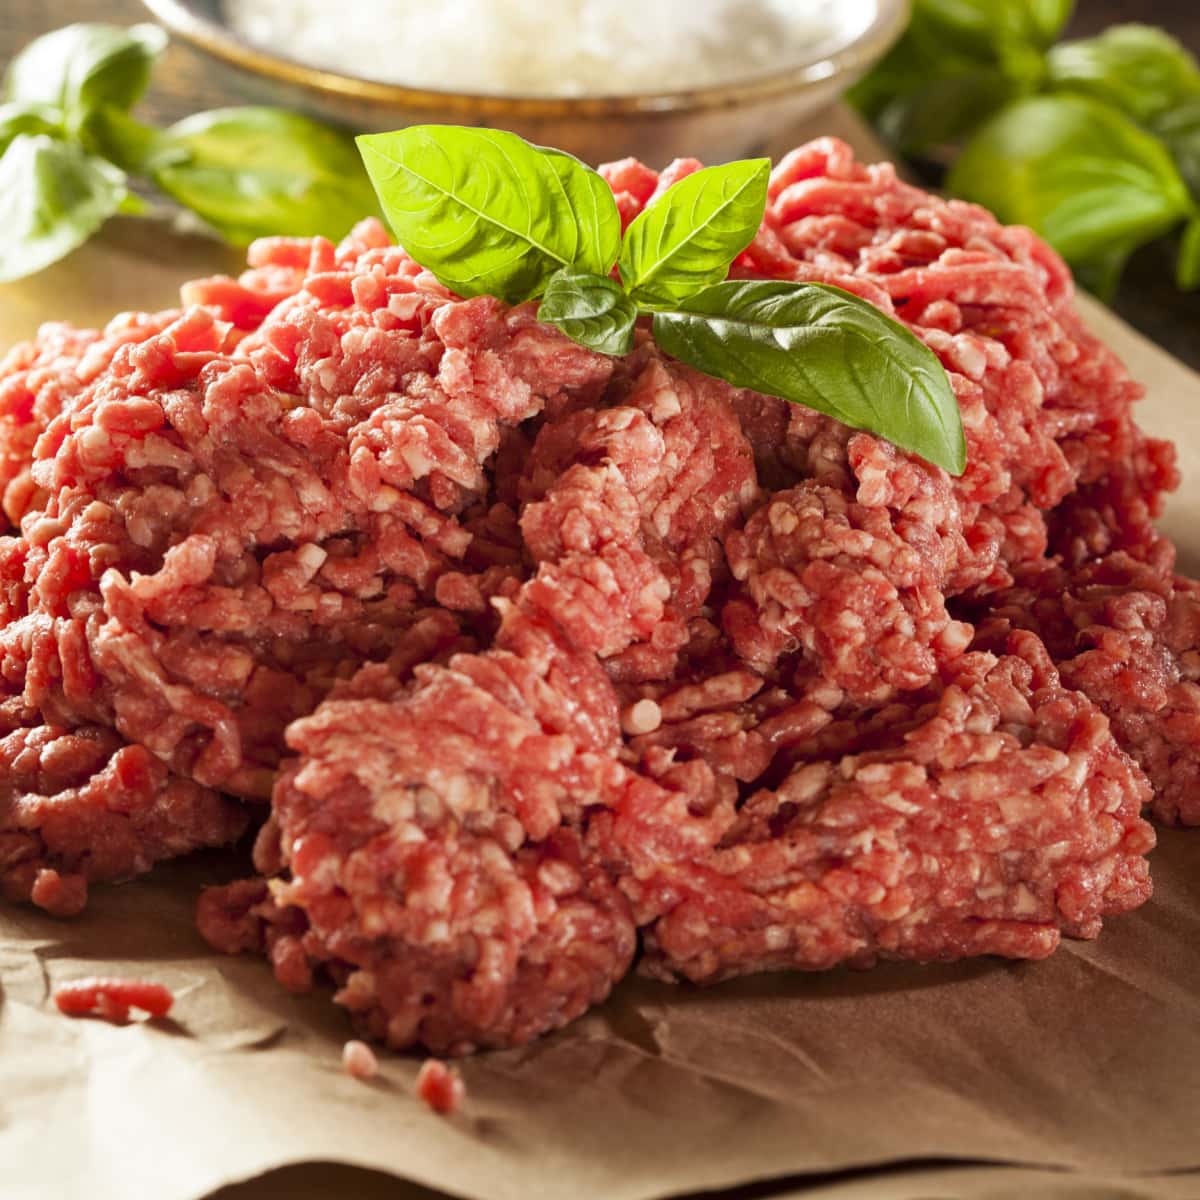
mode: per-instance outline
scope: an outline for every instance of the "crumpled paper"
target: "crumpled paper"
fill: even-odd
[[[196,1200],[220,1188],[219,1200],[298,1200],[321,1196],[431,1200],[431,1189],[480,1200],[645,1200],[778,1179],[780,1196],[890,1199],[1058,1197],[1200,1197],[1200,1095],[1200,834],[1163,831],[1152,861],[1157,894],[1142,910],[1111,921],[1098,942],[1068,942],[1049,961],[1030,965],[981,959],[943,967],[887,964],[871,971],[751,978],[704,991],[629,979],[608,1003],[561,1032],[522,1050],[482,1055],[461,1065],[469,1094],[463,1113],[448,1119],[432,1115],[411,1093],[419,1059],[384,1056],[381,1077],[366,1084],[344,1075],[339,1058],[349,1025],[325,995],[293,998],[276,985],[263,961],[212,956],[192,926],[192,905],[200,886],[239,875],[245,862],[230,854],[203,854],[122,887],[97,888],[83,917],[63,923],[31,909],[0,906],[0,1196],[7,1200]],[[69,262],[24,286],[0,289],[0,344],[28,334],[41,318],[103,321],[115,308],[169,305],[179,280],[232,265],[212,243],[120,222]],[[1179,442],[1186,482],[1165,519],[1187,569],[1200,565],[1200,379],[1097,306],[1085,301],[1086,317],[1149,387],[1142,422]],[[58,1015],[49,996],[62,981],[94,973],[148,977],[170,986],[178,999],[169,1019],[121,1026]]]

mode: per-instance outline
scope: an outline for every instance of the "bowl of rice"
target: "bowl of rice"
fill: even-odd
[[[392,0],[142,0],[171,33],[207,58],[210,75],[244,99],[310,112],[361,130],[388,129],[416,123],[455,123],[509,128],[536,142],[562,147],[592,162],[633,154],[654,161],[698,146],[711,161],[758,152],[774,137],[826,107],[882,56],[906,27],[910,0],[662,0],[635,5],[596,0],[442,0],[434,5]]]

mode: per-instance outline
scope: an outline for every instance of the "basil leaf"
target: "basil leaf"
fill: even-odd
[[[916,0],[915,10],[920,19],[937,28],[943,39],[958,47],[986,56],[1000,43],[1022,42],[1033,48],[1044,49],[1054,41],[1068,22],[1074,7],[1073,0]]]
[[[1027,16],[1027,26],[1038,39],[1043,47],[1049,46],[1060,36],[1071,20],[1075,7],[1075,0],[1026,0],[1023,6]]]
[[[908,155],[921,155],[939,147],[959,142],[982,123],[1019,94],[1012,80],[998,68],[980,65],[958,74],[931,80],[911,93],[892,96],[877,114],[876,122],[884,139]]]
[[[118,209],[127,194],[125,175],[114,166],[86,154],[80,147],[41,134],[16,136],[0,158],[0,282],[8,282],[40,271],[80,246]]]
[[[61,132],[60,125],[61,114],[48,106],[30,103],[0,103],[0,154],[20,134],[46,134],[57,137]]]
[[[449,126],[415,126],[398,132],[361,136],[358,141],[369,174],[398,241],[413,258],[435,274],[443,284],[461,296],[494,295],[512,304],[540,296],[552,275],[564,267],[605,276],[613,266],[620,246],[620,219],[611,190],[598,174],[563,152],[534,146],[507,131]]]
[[[1177,287],[1184,291],[1193,291],[1200,287],[1200,216],[1193,218],[1185,228],[1178,255],[1176,270]]]
[[[1168,147],[1182,176],[1196,198],[1200,199],[1200,95],[1183,100],[1151,121],[1151,129]]]
[[[139,121],[121,110],[105,106],[90,115],[80,130],[80,139],[87,151],[100,155],[129,173],[152,177],[160,169],[188,161],[192,156],[184,144],[171,134]]]
[[[557,328],[577,343],[604,354],[625,355],[632,349],[638,309],[616,281],[607,276],[585,273],[573,273],[564,269],[550,279],[539,306],[538,319]]]
[[[1051,49],[1048,56],[1048,79],[1053,88],[1087,94],[1109,102],[1142,124],[1175,107],[1183,98],[1200,94],[1200,72],[1194,58],[1179,42],[1160,29],[1136,24],[1114,26],[1098,37],[1064,43]]]
[[[657,342],[667,353],[709,375],[825,413],[855,428],[866,429],[960,476],[966,466],[966,448],[958,403],[941,362],[910,331],[862,299],[830,285],[763,281],[728,281],[710,287],[672,311],[655,313],[652,324]]]
[[[129,110],[146,90],[156,60],[166,46],[167,36],[159,26],[146,23],[129,28],[87,23],[66,26],[31,42],[10,64],[5,81],[5,96],[10,101],[45,104],[61,109],[74,127],[101,105],[109,105]]]
[[[166,131],[166,141],[153,144],[169,151],[152,172],[155,183],[176,201],[195,212],[231,242],[243,245],[256,237],[275,235],[307,236],[322,235],[337,241],[361,218],[378,212],[376,201],[351,137],[312,119],[280,109],[245,107],[221,109],[188,117]],[[136,154],[131,140],[125,141],[125,150]]]
[[[969,143],[947,177],[950,191],[988,207],[1005,222],[1030,225],[1070,260],[1080,262],[1103,258],[1114,244],[1132,248],[1170,230],[1193,207],[1185,185],[1162,143],[1110,106],[1083,96],[1056,95],[1027,99],[1010,106],[984,126]]]
[[[653,304],[685,298],[704,287],[725,278],[734,259],[750,244],[759,228],[765,210],[771,163],[765,157],[701,169],[681,179],[638,215],[626,230],[617,264],[625,290],[639,302]]]
[[[908,29],[875,69],[849,91],[850,98],[893,144],[910,155],[928,154],[958,142],[1010,100],[1039,89],[1044,73],[1042,47],[1052,40],[1072,5],[1053,0],[1043,3],[1029,0],[916,0]]]
[[[150,203],[134,192],[128,191],[116,210],[119,215],[139,217],[149,215],[153,210]]]

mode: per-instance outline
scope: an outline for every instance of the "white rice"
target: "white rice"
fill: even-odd
[[[549,96],[597,95],[680,90],[743,78],[810,57],[814,48],[843,44],[863,28],[875,5],[866,0],[452,0],[223,0],[226,19],[246,40],[298,61],[370,79],[448,91]]]

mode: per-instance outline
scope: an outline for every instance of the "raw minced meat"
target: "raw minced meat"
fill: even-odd
[[[357,1040],[350,1040],[344,1044],[342,1054],[343,1069],[353,1078],[361,1080],[369,1080],[377,1076],[379,1069],[378,1060],[373,1050],[364,1042]]]
[[[536,322],[536,308],[453,298],[368,221],[343,244],[279,239],[256,243],[246,275],[189,284],[179,313],[120,320],[100,335],[54,328],[10,357],[0,389],[0,460],[13,533],[0,547],[0,710],[6,717],[0,816],[4,891],[64,913],[82,905],[87,880],[129,875],[174,852],[235,837],[244,810],[222,794],[261,801],[255,877],[204,893],[200,929],[220,950],[264,952],[287,988],[327,983],[367,1036],[447,1053],[526,1042],[605,998],[642,948],[649,973],[704,982],[758,970],[986,954],[1035,959],[1149,896],[1147,802],[1161,818],[1200,824],[1190,782],[1200,778],[1200,587],[1175,576],[1173,549],[1152,527],[1176,475],[1170,446],[1141,434],[1131,416],[1140,389],[1074,314],[1070,273],[1033,234],[903,184],[888,165],[863,166],[836,140],[799,148],[774,170],[765,222],[733,274],[836,283],[904,321],[945,364],[964,418],[969,466],[960,479],[836,420],[707,378],[664,357],[642,327],[631,355],[608,360]],[[630,159],[604,169],[625,223],[699,163],[682,159],[660,174]],[[136,804],[120,757],[132,752],[144,771]]]
[[[868,966],[880,956],[951,960],[975,954],[1038,959],[1054,951],[1062,932],[1087,938],[1099,932],[1101,916],[1137,907],[1151,894],[1146,854],[1154,845],[1153,832],[1138,814],[1150,791],[1139,771],[1115,745],[1103,715],[1080,694],[1065,689],[1036,637],[1015,637],[1011,655],[963,654],[943,679],[913,697],[913,706],[819,734],[793,752],[791,768],[779,785],[756,791],[745,801],[716,846],[684,870],[677,860],[657,870],[649,858],[629,864],[638,909],[667,910],[647,929],[647,970],[704,982],[767,968],[822,968],[845,962]],[[633,831],[620,844],[641,854],[642,839]],[[616,829],[627,819],[646,820],[642,812],[619,812]]]
[[[54,992],[54,1003],[63,1014],[74,1016],[95,1014],[115,1023],[122,1023],[128,1020],[131,1009],[138,1009],[151,1017],[160,1018],[167,1016],[174,1004],[174,995],[165,985],[150,981],[117,978],[87,977],[60,985]]]
[[[232,842],[247,828],[247,813],[238,805],[214,791],[175,776],[143,746],[125,743],[112,729],[93,726],[57,727],[47,723],[13,728],[0,739],[0,891],[9,900],[28,900],[58,916],[78,913],[86,903],[88,882],[119,881],[148,870],[155,862],[187,853],[197,847]]]
[[[415,1082],[415,1094],[433,1111],[441,1115],[452,1115],[460,1109],[466,1097],[466,1087],[458,1070],[436,1059],[428,1059],[422,1064]]]
[[[213,791],[266,800],[289,722],[310,712],[335,681],[366,661],[391,659],[399,670],[488,634],[487,603],[520,567],[515,530],[488,502],[486,467],[504,432],[568,391],[587,397],[607,380],[610,364],[537,324],[530,308],[508,312],[492,301],[453,302],[370,224],[337,255],[329,244],[303,244],[305,272],[289,271],[295,245],[275,245],[253,291],[277,300],[282,279],[294,289],[254,333],[236,323],[262,321],[260,308],[220,282],[186,293],[214,304],[190,307],[175,319],[128,321],[97,343],[78,338],[84,358],[102,348],[107,368],[62,370],[70,384],[25,415],[44,426],[36,443],[18,534],[0,541],[0,705],[11,725],[110,730],[154,766],[164,796],[123,795],[124,774],[106,780],[99,807],[72,785],[47,804],[27,803],[17,762],[0,805],[0,836],[21,839],[12,869],[0,864],[7,892],[21,892],[43,867],[101,879],[135,875],[157,857],[232,839],[245,821],[191,817],[179,796],[194,793],[220,808]],[[172,826],[169,850],[131,838],[121,861],[111,827],[136,809]],[[61,854],[45,828],[66,821],[76,842],[107,847],[105,866]],[[13,388],[31,390],[29,353],[17,353]],[[11,457],[32,440],[20,425],[11,438]]]

